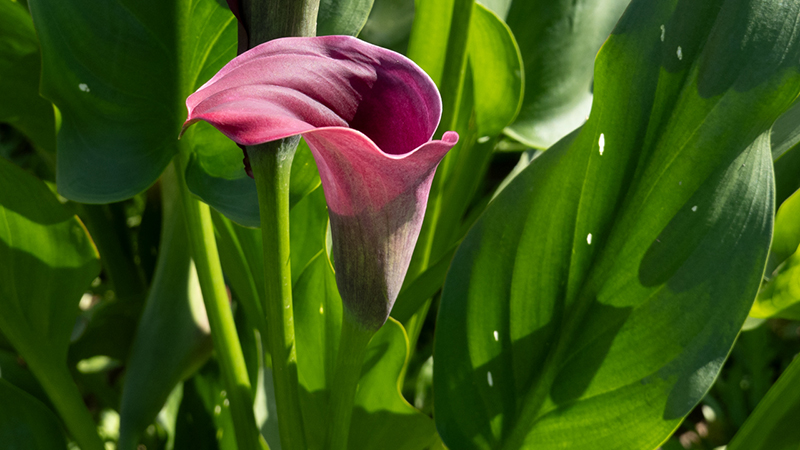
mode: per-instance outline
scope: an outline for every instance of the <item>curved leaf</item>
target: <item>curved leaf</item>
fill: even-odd
[[[519,45],[524,64],[525,78],[525,96],[521,110],[515,122],[506,129],[507,134],[529,146],[543,149],[548,147],[583,123],[590,110],[592,99],[593,62],[597,52],[630,0],[527,1],[517,0],[507,6],[501,1],[488,2],[501,17],[505,18]],[[507,16],[502,14],[504,10],[508,11]]]
[[[399,385],[408,354],[407,338],[401,325],[392,318],[373,337],[368,348],[355,401],[348,448],[354,450],[420,450],[429,446],[435,439],[435,429],[431,420],[406,402],[400,393]],[[295,284],[294,293],[298,373],[301,389],[301,403],[309,448],[321,448],[324,442],[327,419],[329,387],[333,381],[335,358],[340,336],[342,305],[336,286],[335,276],[326,254],[322,251],[308,266]]]
[[[482,136],[493,136],[498,134],[513,121],[522,106],[523,94],[522,59],[519,48],[509,27],[490,10],[476,2],[473,8],[467,45],[470,68],[473,72],[474,104],[478,133]]]
[[[319,5],[317,35],[346,35],[357,36],[367,21],[368,17],[373,6],[374,0],[320,0]]]
[[[595,71],[595,101],[589,122],[536,159],[501,192],[467,236],[456,255],[444,287],[434,346],[437,426],[445,444],[452,448],[623,449],[657,447],[703,397],[727,356],[761,281],[771,235],[773,190],[768,128],[800,92],[800,43],[792,39],[800,16],[800,4],[780,7],[776,3],[739,0],[653,2],[634,0],[598,56]]]
[[[50,1],[31,0],[29,4],[42,49],[42,94],[58,106],[63,119],[58,138],[57,180],[59,192],[67,198],[88,203],[104,203],[126,199],[142,191],[155,182],[177,151],[177,135],[185,115],[184,98],[201,85],[236,53],[236,24],[233,15],[221,3],[211,0],[188,0],[166,4],[155,0],[141,1],[94,2],[90,8],[81,0]],[[231,143],[229,149],[239,151]]]
[[[67,368],[66,361],[70,336],[79,311],[78,303],[85,290],[100,271],[97,251],[81,222],[61,205],[45,184],[0,157],[0,330],[24,359],[53,402],[62,418],[76,439],[88,448],[101,445],[93,428],[93,423]]]
[[[0,409],[0,440],[3,444],[4,450],[44,450],[67,449],[66,441],[56,417],[51,411],[35,398],[10,383],[4,379],[0,378],[0,405],[4,405]]]

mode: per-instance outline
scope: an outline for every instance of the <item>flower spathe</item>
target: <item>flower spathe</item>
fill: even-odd
[[[299,134],[303,136],[311,149],[319,170],[331,220],[337,284],[346,309],[363,327],[376,330],[385,322],[395,301],[408,267],[419,234],[432,181],[437,165],[458,140],[456,132],[446,132],[441,140],[430,140],[441,118],[441,99],[434,83],[420,68],[404,56],[347,36],[325,36],[310,38],[282,38],[260,45],[235,58],[187,100],[188,116],[183,128],[201,120],[207,121],[240,145],[254,145]]]

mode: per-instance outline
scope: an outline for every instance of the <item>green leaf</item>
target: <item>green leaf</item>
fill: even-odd
[[[364,26],[372,8],[374,0],[320,0],[319,5],[317,35],[347,35],[356,36]]]
[[[599,54],[595,69],[595,101],[589,121],[536,159],[501,192],[466,237],[454,259],[444,287],[436,330],[434,376],[437,427],[447,447],[462,449],[596,449],[657,448],[707,392],[731,348],[761,281],[771,236],[773,191],[769,128],[800,92],[800,42],[791,39],[800,16],[800,4],[727,0],[700,2],[634,0]]]
[[[159,259],[147,301],[138,326],[127,367],[120,410],[120,432],[118,445],[121,450],[136,450],[141,435],[152,422],[177,384],[195,372],[211,356],[212,346],[208,322],[199,283],[191,258],[188,238],[181,208],[177,203],[179,188],[174,171],[171,167],[162,178],[162,189],[164,214]]]
[[[522,106],[523,94],[522,59],[519,48],[508,26],[490,10],[476,2],[473,8],[467,45],[469,62],[473,75],[474,105],[479,136],[493,136],[498,134],[513,121]]]
[[[66,449],[66,441],[62,432],[56,416],[38,400],[10,383],[4,379],[0,379],[0,411],[0,440],[3,444],[4,450],[43,450]]]
[[[545,149],[582,124],[589,113],[592,100],[593,61],[597,52],[630,0],[532,1],[517,0],[510,3],[496,0],[486,3],[505,19],[518,42],[524,64],[525,80],[525,98],[517,120],[505,130],[508,135],[531,147]]]
[[[356,397],[348,447],[353,450],[404,449],[424,449],[435,441],[435,431],[433,422],[406,402],[400,393],[399,384],[406,362],[409,349],[406,335],[401,325],[393,319],[389,319],[373,338],[368,347]],[[301,404],[309,448],[321,448],[324,442],[326,429],[329,391],[334,375],[334,366],[340,338],[342,307],[331,265],[325,253],[321,252],[308,266],[295,284],[294,293],[298,377],[301,388]]]
[[[779,450],[796,450],[800,441],[800,431],[796,425],[800,420],[800,390],[796,389],[800,381],[800,359],[795,358],[757,407],[729,444],[726,450],[762,449]]]
[[[407,336],[401,324],[390,317],[382,328],[375,334],[368,347],[356,397],[348,447],[352,450],[377,450],[381,449],[394,450],[413,450],[427,448],[436,441],[436,431],[433,421],[409,404],[399,391],[409,352]]]
[[[29,4],[42,49],[42,94],[59,108],[63,121],[58,137],[57,177],[59,192],[70,199],[90,203],[105,203],[129,198],[153,184],[178,150],[177,137],[186,116],[185,99],[236,54],[236,25],[234,17],[225,6],[214,0],[187,0],[166,4],[155,0],[104,2],[89,8],[79,0],[58,1],[31,0]],[[195,144],[185,137],[180,144],[191,147]]]
[[[39,75],[41,68],[39,45],[30,15],[23,5],[13,0],[0,0],[0,42],[4,42],[0,49],[0,96],[3,100],[0,104],[0,122],[7,122],[19,129],[39,147],[49,152],[55,152],[55,136],[56,128],[54,112],[51,103],[39,96]]]
[[[800,191],[797,191],[780,206],[776,215],[771,248],[767,269],[768,280],[761,288],[750,313],[751,317],[760,318],[780,317],[790,319],[800,319]]]
[[[0,158],[0,329],[27,363],[45,390],[76,440],[88,450],[96,448],[100,445],[93,424],[66,366],[67,348],[78,311],[78,302],[85,290],[100,271],[97,252],[84,227],[77,218],[66,211],[46,185],[5,160]]]

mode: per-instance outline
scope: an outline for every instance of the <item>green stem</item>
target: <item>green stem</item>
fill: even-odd
[[[210,326],[212,339],[228,395],[238,447],[241,450],[260,449],[267,447],[257,428],[253,410],[253,396],[243,355],[222,274],[209,207],[199,201],[188,191],[184,173],[188,155],[182,151],[173,161],[179,179],[181,199],[186,221],[191,250],[197,273]]]
[[[346,450],[347,446],[354,401],[368,344],[375,332],[361,327],[345,310],[342,319],[342,328],[330,401],[328,414],[329,426],[327,433],[325,450]]]
[[[82,397],[76,385],[65,365],[50,363],[53,359],[38,352],[24,352],[20,348],[20,353],[27,355],[25,360],[47,394],[63,421],[65,426],[82,450],[104,450],[104,445],[98,434],[96,425],[84,402]]]
[[[299,405],[297,365],[295,346],[291,278],[289,207],[290,176],[292,163],[299,137],[294,137],[249,147],[247,151],[257,188],[263,240],[264,268],[266,288],[267,344],[272,360],[273,378],[281,442],[283,450],[306,450],[302,417]]]

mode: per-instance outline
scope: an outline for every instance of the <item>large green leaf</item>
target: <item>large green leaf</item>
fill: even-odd
[[[510,1],[494,0],[486,3],[507,22],[518,42],[524,62],[525,78],[525,97],[521,111],[515,122],[507,128],[507,134],[533,148],[548,148],[559,139],[583,123],[589,112],[592,98],[593,61],[597,52],[630,0],[594,0]]]
[[[140,319],[127,366],[120,410],[120,432],[118,446],[121,450],[133,450],[137,448],[141,434],[153,421],[176,385],[199,368],[211,356],[212,345],[208,322],[199,283],[191,258],[186,227],[178,200],[179,188],[174,170],[170,168],[162,178],[163,214],[164,223],[156,271],[144,310]]]
[[[796,358],[769,391],[727,447],[727,450],[748,450],[753,449],[786,450],[797,450],[800,442],[800,428],[796,427],[800,420],[800,391],[797,387],[800,382],[800,359]]]
[[[364,26],[367,20],[375,0],[320,0],[319,5],[318,22],[317,35],[346,35],[357,36]]]
[[[437,323],[434,359],[437,428],[450,448],[626,449],[658,447],[704,395],[729,352],[761,281],[771,236],[773,191],[769,128],[800,92],[800,42],[793,38],[800,15],[800,4],[738,0],[649,2],[634,0],[598,56],[595,69],[595,101],[589,121],[532,162],[492,203],[458,249],[446,281]]]
[[[508,26],[490,10],[476,3],[473,8],[467,45],[470,68],[473,74],[474,102],[477,129],[481,136],[493,136],[498,134],[517,116],[523,101],[522,59],[519,48]]]
[[[66,211],[46,185],[0,157],[0,329],[26,362],[45,390],[70,430],[89,448],[89,441],[97,438],[89,427],[92,422],[66,366],[67,351],[81,296],[100,270],[97,252],[85,229],[77,218]]]
[[[90,5],[78,0],[55,1],[33,0],[29,3],[37,33],[41,42],[43,63],[42,94],[56,104],[61,112],[63,121],[58,137],[57,179],[59,191],[68,198],[89,203],[103,203],[129,198],[151,185],[178,151],[177,135],[186,116],[185,98],[206,81],[236,53],[236,22],[226,7],[213,0],[183,0],[166,3],[153,0],[142,1],[94,2]],[[180,142],[190,148],[201,144],[194,142],[193,135]],[[233,143],[218,151],[240,152]]]
[[[4,379],[0,378],[0,420],[0,441],[3,445],[3,450],[47,450],[66,449],[66,441],[62,432],[56,416],[50,410],[34,397],[13,385]]]
[[[55,133],[56,129],[54,112],[51,103],[39,96],[39,75],[41,67],[39,45],[30,15],[23,5],[13,0],[0,0],[0,65],[0,99],[0,121],[7,122],[21,130],[25,134],[38,146],[50,152],[55,151]]]
[[[435,429],[432,421],[405,401],[399,390],[399,381],[404,370],[409,349],[406,335],[401,325],[393,319],[389,319],[373,338],[368,347],[355,401],[348,448],[355,450],[409,450],[426,448],[435,440]],[[296,337],[299,382],[301,387],[301,401],[308,446],[312,449],[322,448],[326,431],[329,392],[333,378],[334,366],[340,338],[342,307],[331,265],[324,251],[311,261],[295,284],[294,291]]]

